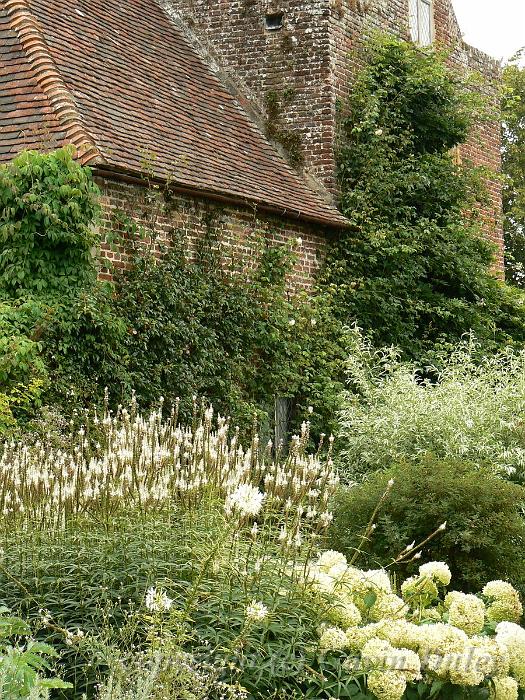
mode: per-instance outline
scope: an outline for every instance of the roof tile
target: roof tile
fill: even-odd
[[[58,140],[71,141],[84,148],[83,160],[132,173],[143,172],[147,162],[156,175],[188,189],[230,197],[280,211],[284,215],[313,220],[331,225],[344,225],[345,219],[318,194],[311,189],[274,148],[155,0],[5,0],[7,10],[0,10],[0,81],[8,110],[0,112],[0,146],[17,128],[22,135],[28,124],[35,124]],[[38,147],[38,139],[22,137],[18,148]],[[0,158],[13,157],[13,144]]]

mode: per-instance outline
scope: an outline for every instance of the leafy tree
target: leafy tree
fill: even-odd
[[[525,49],[503,69],[504,89],[502,107],[504,123],[503,128],[503,170],[505,177],[503,192],[504,222],[506,253],[506,274],[509,281],[521,287],[525,286],[525,120],[525,67],[520,67],[519,59],[525,56]]]
[[[338,167],[342,209],[352,226],[338,237],[329,254],[321,285],[331,296],[335,316],[343,323],[357,322],[372,338],[376,345],[397,345],[408,357],[428,358],[439,344],[448,347],[471,329],[487,347],[525,338],[523,313],[513,294],[493,276],[494,248],[481,234],[479,200],[483,198],[482,173],[471,167],[457,165],[451,151],[468,136],[473,108],[479,105],[465,80],[447,68],[442,56],[389,37],[377,39],[368,48],[367,62],[341,111]]]

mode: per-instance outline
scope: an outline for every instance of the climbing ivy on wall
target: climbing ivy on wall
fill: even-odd
[[[292,239],[282,245],[271,242],[271,233],[257,232],[248,253],[242,253],[242,246],[232,254],[232,247],[222,245],[220,218],[204,215],[207,233],[189,253],[184,234],[174,228],[167,244],[143,245],[156,236],[152,227],[141,230],[132,219],[120,216],[129,263],[126,268],[116,273],[114,311],[128,328],[121,355],[126,358],[126,391],[134,389],[142,402],[149,405],[163,395],[169,406],[180,396],[182,414],[192,411],[192,396],[197,395],[213,402],[217,410],[233,415],[236,420],[247,425],[255,414],[269,428],[276,397],[293,399],[292,425],[304,419],[311,404],[316,408],[314,431],[318,434],[333,408],[326,410],[342,386],[332,377],[332,352],[325,331],[325,310],[322,300],[290,289],[287,282],[297,261],[300,241]],[[169,191],[165,205],[170,206]],[[151,251],[160,247],[160,254]]]
[[[334,399],[340,386],[333,380],[329,358],[334,355],[326,341],[323,306],[304,295],[290,294],[286,280],[295,265],[297,241],[274,246],[261,231],[258,249],[249,259],[225,257],[213,216],[205,217],[208,234],[189,256],[184,235],[175,229],[164,248],[154,232],[158,204],[167,214],[172,205],[169,192],[149,191],[146,197],[152,206],[152,222],[138,225],[136,212],[116,212],[112,244],[128,257],[127,269],[114,271],[112,283],[97,279],[98,269],[111,263],[100,258],[96,229],[99,193],[88,170],[74,161],[72,152],[66,149],[50,154],[26,153],[0,169],[0,199],[3,205],[0,247],[0,430],[16,427],[16,418],[31,419],[45,403],[69,418],[88,404],[103,402],[107,393],[113,406],[130,399],[133,390],[144,407],[157,402],[163,395],[167,409],[180,397],[182,415],[192,410],[193,394],[214,403],[218,410],[249,426],[254,413],[267,424],[276,396],[297,399],[296,422],[305,417],[312,402],[321,412]]]
[[[96,239],[94,225],[98,210],[98,190],[92,180],[91,173],[74,161],[72,150],[64,148],[51,155],[27,152],[0,168],[0,388],[3,410],[0,424],[11,425],[18,414],[31,414],[32,406],[38,406],[50,381],[48,359],[51,354],[56,361],[69,352],[77,355],[77,365],[81,366],[87,339],[79,336],[78,318],[81,298],[96,287],[97,266],[95,256]],[[48,340],[55,327],[62,326],[60,342],[54,345]],[[70,335],[65,331],[69,325]]]
[[[93,225],[97,212],[97,190],[87,170],[80,167],[73,159],[70,148],[57,151],[53,157],[31,152],[24,153],[0,170],[0,293],[5,297],[26,297],[30,295],[55,295],[70,294],[71,290],[90,282],[96,273],[93,263],[94,248],[96,241]]]
[[[504,89],[502,102],[503,122],[503,171],[504,177],[503,200],[506,264],[506,276],[510,283],[525,288],[525,66],[520,65],[520,61],[525,55],[525,48],[505,68],[503,72]]]
[[[480,106],[464,78],[447,67],[443,56],[390,37],[378,37],[366,49],[366,63],[340,113],[340,130],[337,154],[342,210],[351,223],[349,229],[341,234],[329,253],[321,284],[322,292],[330,296],[333,313],[341,323],[357,322],[378,345],[397,345],[406,356],[426,361],[432,359],[437,349],[445,349],[472,330],[486,349],[525,338],[522,300],[494,276],[494,248],[480,233],[479,204],[483,199],[483,173],[468,164],[458,165],[451,150],[467,138],[474,112],[480,113]]]

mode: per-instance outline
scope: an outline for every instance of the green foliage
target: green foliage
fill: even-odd
[[[319,423],[331,412],[340,388],[334,366],[341,367],[343,354],[339,344],[325,336],[326,309],[321,300],[290,294],[286,282],[296,260],[295,241],[287,245],[269,245],[262,231],[249,258],[226,250],[216,236],[214,216],[206,218],[208,236],[190,258],[180,234],[175,231],[161,257],[152,252],[156,239],[157,206],[170,210],[169,191],[151,190],[146,198],[151,207],[151,219],[141,226],[123,212],[117,213],[110,244],[129,256],[129,269],[115,272],[115,284],[97,281],[96,235],[97,193],[90,171],[76,164],[67,148],[51,154],[26,153],[1,169],[0,192],[4,202],[0,248],[0,390],[6,395],[3,422],[6,430],[16,429],[16,418],[31,419],[30,403],[10,400],[12,388],[26,385],[28,398],[38,383],[33,415],[42,403],[57,407],[68,417],[93,402],[102,403],[106,386],[113,406],[128,401],[134,389],[142,405],[149,406],[163,394],[169,407],[181,396],[181,413],[190,414],[193,394],[204,396],[225,413],[234,413],[240,422],[258,413],[269,427],[275,396],[293,398],[299,406],[292,422],[300,422],[311,404],[315,407]]]
[[[429,357],[437,345],[446,346],[457,341],[471,329],[487,347],[525,339],[523,307],[510,297],[492,272],[494,248],[480,233],[479,200],[484,198],[481,171],[456,165],[450,150],[466,139],[475,103],[465,81],[446,67],[443,59],[432,50],[424,50],[392,38],[378,39],[368,47],[367,62],[341,111],[338,163],[342,210],[351,223],[330,249],[323,277],[323,286],[332,297],[334,315],[344,324],[356,322],[380,345],[396,345],[409,357]]]
[[[40,532],[34,528],[22,531],[5,542],[4,568],[0,571],[2,598],[10,606],[38,622],[41,618],[41,610],[45,609],[57,626],[73,631],[80,629],[87,634],[102,634],[114,641],[117,628],[125,626],[127,613],[140,603],[145,591],[159,579],[184,577],[190,565],[186,558],[188,551],[179,530],[174,530],[169,514],[155,514],[144,518],[130,512],[129,517],[116,518],[111,526],[79,523],[62,531],[47,530]],[[86,659],[81,651],[65,644],[63,634],[53,628],[40,631],[40,636],[61,650],[64,668],[63,676],[74,684],[78,696],[95,685],[106,664],[104,659]]]
[[[45,376],[46,370],[41,355],[42,345],[38,337],[43,320],[44,306],[33,300],[22,300],[18,300],[0,302],[0,383],[2,387],[8,388],[30,376]]]
[[[519,60],[525,55],[522,51],[503,70],[504,88],[502,103],[503,125],[503,172],[505,176],[503,192],[504,220],[506,255],[506,266],[507,280],[523,288],[524,282],[525,244],[525,67],[520,67]]]
[[[0,565],[0,587],[4,600],[27,617],[42,621],[41,639],[55,644],[83,635],[134,653],[148,638],[148,626],[130,624],[137,608],[142,608],[147,589],[159,582],[178,600],[174,610],[186,610],[183,641],[203,655],[213,648],[235,662],[238,654],[249,661],[245,680],[255,686],[254,674],[261,674],[267,689],[290,668],[296,669],[301,662],[293,653],[306,645],[297,618],[311,619],[313,613],[279,594],[281,584],[291,578],[283,562],[282,545],[275,541],[281,525],[289,533],[291,556],[308,551],[313,541],[308,536],[324,527],[320,518],[333,491],[335,476],[332,465],[304,452],[309,438],[306,427],[287,455],[280,451],[278,458],[258,448],[258,436],[254,434],[243,451],[237,430],[228,438],[229,425],[220,417],[214,430],[210,408],[187,425],[180,424],[176,414],[163,421],[161,409],[142,417],[135,404],[115,415],[92,416],[80,429],[74,424],[58,444],[54,432],[46,431],[37,443],[4,443],[1,452],[2,475],[0,503],[5,504],[1,528],[3,555]],[[258,633],[249,636],[254,648],[244,655],[245,646],[228,648],[240,634],[238,620],[245,617],[244,608],[255,598],[278,608],[283,634],[273,625],[263,648]],[[77,644],[64,646],[64,677],[74,683],[76,694],[91,693],[106,664],[105,658],[86,656]],[[238,510],[247,504],[249,514],[268,503],[268,510],[258,521],[256,533]],[[260,558],[259,572],[248,580],[239,567],[253,568]],[[284,638],[290,659],[277,657]],[[233,685],[242,677],[236,665],[230,675]],[[232,508],[225,507],[235,492],[240,493]],[[307,508],[317,501],[320,505],[306,516]],[[281,507],[285,499],[291,504],[286,514]],[[307,626],[312,639],[316,625]],[[252,484],[248,496],[242,496],[248,484]],[[265,494],[256,487],[264,484]]]
[[[0,385],[13,416],[23,423],[31,419],[43,401],[57,400],[61,392],[72,404],[70,388],[79,375],[83,378],[97,376],[94,372],[113,348],[119,326],[107,309],[108,290],[97,282],[96,237],[94,225],[98,213],[97,190],[89,169],[81,167],[73,158],[72,151],[66,148],[50,154],[27,152],[0,168],[0,200],[3,206],[0,221]],[[14,428],[7,413],[7,428]],[[89,395],[96,385],[91,381]],[[52,386],[49,396],[44,390]]]
[[[25,621],[17,617],[10,616],[8,608],[1,606],[0,612],[0,693],[2,698],[6,700],[21,700],[26,697],[35,700],[48,697],[47,693],[49,689],[64,689],[71,686],[55,677],[46,677],[47,673],[52,670],[52,662],[58,658],[58,654],[53,647],[30,638],[25,644],[21,641],[31,635],[31,629]]]
[[[25,152],[0,169],[0,291],[10,296],[24,296],[28,294],[70,294],[72,288],[84,285],[92,277],[94,269],[91,263],[96,239],[92,225],[98,210],[96,195],[98,190],[93,183],[89,171],[75,162],[70,149],[60,149],[52,155]]]
[[[456,458],[487,466],[498,476],[524,481],[525,447],[524,421],[525,417],[525,354],[511,349],[479,359],[479,347],[475,341],[466,341],[436,367],[421,368],[416,363],[402,362],[395,350],[377,351],[355,331],[347,365],[349,389],[342,397],[340,416],[340,463],[343,473],[349,478],[355,478],[369,472],[386,468],[399,459],[417,463],[425,453],[431,453],[442,459]]]
[[[252,415],[257,405],[268,404],[274,394],[283,391],[293,391],[293,358],[284,358],[283,353],[295,354],[291,340],[292,330],[289,324],[293,307],[284,294],[284,281],[291,262],[291,251],[287,248],[266,248],[256,262],[254,272],[236,273],[226,268],[212,241],[204,242],[194,261],[186,258],[184,242],[175,235],[160,260],[139,245],[130,267],[117,278],[115,312],[124,322],[128,331],[124,340],[121,362],[127,358],[128,386],[135,388],[140,404],[151,405],[162,394],[172,405],[177,397],[183,397],[185,410],[191,409],[191,395],[202,395],[213,401],[219,411],[231,411],[234,405],[241,414]]]
[[[125,325],[126,333],[115,356],[113,377],[121,376],[127,394],[133,388],[141,405],[149,406],[162,394],[170,406],[180,397],[182,415],[190,415],[192,395],[205,396],[221,412],[234,415],[241,422],[257,413],[264,417],[273,411],[274,397],[279,396],[298,400],[298,419],[304,418],[309,405],[313,405],[318,413],[319,425],[333,407],[341,384],[332,378],[332,367],[342,363],[343,353],[336,343],[331,344],[325,333],[325,309],[321,300],[288,293],[287,280],[296,260],[296,242],[286,245],[268,245],[262,237],[249,260],[239,255],[229,260],[212,230],[191,258],[186,253],[183,239],[175,232],[160,259],[138,240],[131,252],[130,267],[116,276],[113,314]],[[118,386],[113,381],[109,386],[113,393]]]
[[[44,397],[45,403],[58,408],[68,417],[76,410],[81,411],[93,401],[101,405],[104,399],[105,387],[109,387],[115,404],[125,401],[130,394],[127,370],[126,339],[128,329],[124,320],[114,311],[115,295],[113,283],[97,281],[79,291],[69,299],[57,300],[41,335],[42,353],[49,377]]]
[[[334,522],[329,534],[329,545],[352,556],[361,543],[361,538],[389,481],[394,478],[395,483],[376,520],[376,528],[362,547],[361,563],[372,567],[387,566],[412,542],[421,542],[446,521],[446,529],[430,541],[423,550],[423,559],[394,566],[402,576],[414,574],[421,561],[432,560],[447,562],[451,569],[457,588],[468,592],[480,589],[488,579],[507,579],[525,591],[525,571],[523,565],[523,548],[525,544],[525,522],[522,516],[525,492],[523,487],[503,481],[489,469],[455,459],[443,459],[427,456],[414,463],[402,462],[371,476],[361,484],[341,489],[335,501]]]

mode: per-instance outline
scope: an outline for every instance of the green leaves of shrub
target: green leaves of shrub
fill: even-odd
[[[395,484],[377,519],[377,525],[357,565],[374,567],[391,565],[394,557],[413,541],[420,542],[447,520],[446,530],[430,542],[423,551],[423,559],[399,567],[403,576],[414,574],[423,560],[447,561],[457,587],[467,592],[478,590],[489,580],[507,579],[525,591],[525,573],[522,554],[525,541],[525,524],[521,512],[525,497],[525,488],[504,481],[487,469],[457,460],[440,459],[428,456],[415,463],[402,463],[371,476],[362,484],[341,490],[336,500],[334,522],[329,535],[330,546],[349,555],[353,554],[374,510],[390,479],[395,479]]]
[[[220,240],[212,229],[207,239],[201,241],[194,255],[188,256],[183,235],[175,230],[160,260],[139,243],[131,250],[131,266],[116,276],[114,314],[125,323],[126,331],[119,354],[125,359],[128,387],[135,388],[140,405],[151,405],[162,395],[170,405],[180,396],[182,416],[192,415],[192,395],[206,396],[219,412],[230,414],[241,424],[250,424],[254,413],[264,416],[273,413],[274,396],[298,398],[305,410],[311,402],[322,409],[332,402],[341,386],[331,376],[332,363],[342,363],[341,355],[334,357],[323,327],[324,306],[307,298],[290,294],[287,289],[287,277],[293,270],[297,257],[294,241],[281,245],[268,243],[261,232],[254,250],[247,259],[239,252],[230,263],[225,260]]]
[[[69,293],[71,288],[82,284],[93,274],[92,249],[97,242],[92,224],[98,211],[96,195],[98,191],[91,178],[90,171],[77,164],[70,149],[57,150],[53,155],[24,152],[11,163],[0,166],[0,290],[13,296],[25,295],[29,292],[39,295],[64,292]]]
[[[349,337],[351,350],[347,363],[347,377],[349,389],[342,397],[340,413],[340,464],[348,479],[359,477],[371,471],[384,468],[399,460],[418,461],[428,452],[437,458],[462,460],[486,466],[501,477],[524,482],[525,438],[523,427],[525,416],[525,352],[509,349],[480,359],[480,346],[472,339],[457,346],[452,354],[435,367],[421,368],[417,363],[401,361],[397,352],[389,348],[378,351],[355,330]]]
[[[21,618],[11,616],[7,607],[0,607],[0,695],[7,700],[20,700],[30,696],[34,698],[45,697],[45,693],[40,696],[39,692],[48,689],[68,689],[71,685],[53,677],[46,678],[45,674],[52,670],[52,660],[58,659],[58,652],[50,645],[30,639],[24,646],[20,640],[31,635],[31,627]]]

